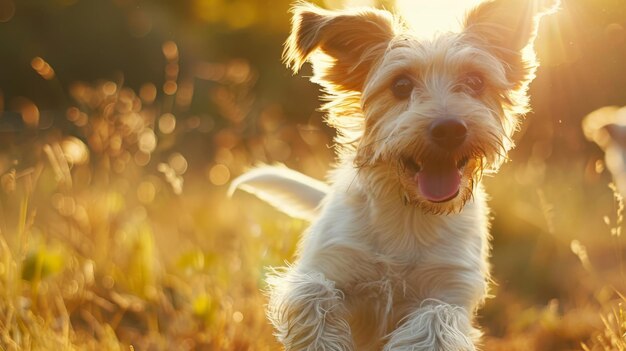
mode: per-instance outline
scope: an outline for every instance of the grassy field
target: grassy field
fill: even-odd
[[[0,55],[0,65],[8,73],[0,77],[0,339],[0,350],[280,350],[263,312],[266,269],[292,260],[299,236],[308,223],[289,218],[244,192],[227,198],[228,182],[255,164],[278,162],[322,180],[334,159],[332,147],[333,131],[323,125],[321,113],[315,111],[317,88],[302,78],[292,78],[279,61],[282,40],[286,37],[288,1],[276,2],[281,11],[269,11],[264,1],[188,2],[195,5],[156,5],[145,12],[135,12],[134,1],[111,1],[114,10],[128,17],[131,39],[122,58],[94,62],[86,71],[117,62],[135,62],[134,70],[85,78],[76,77],[83,68],[63,56],[62,44],[87,45],[63,13],[81,9],[83,17],[66,16],[77,21],[98,20],[98,13],[80,1],[26,1],[18,4],[15,19],[9,10],[13,0],[0,2],[0,41],[12,43]],[[508,162],[497,175],[483,180],[491,197],[493,245],[493,295],[479,313],[479,323],[485,329],[484,351],[626,350],[626,246],[623,235],[623,200],[615,193],[600,150],[583,138],[579,120],[594,108],[626,101],[626,79],[622,58],[626,56],[623,22],[626,6],[611,0],[563,0],[576,22],[564,16],[557,34],[565,37],[568,44],[555,49],[547,38],[537,46],[545,63],[531,89],[535,113],[529,115]],[[26,10],[37,12],[43,3],[55,19],[67,24],[57,45],[49,56],[37,53],[45,49],[14,50],[31,37]],[[147,19],[159,34],[181,25],[181,42],[148,34]],[[257,25],[242,23],[241,8],[261,10]],[[225,12],[214,18],[199,10],[216,5]],[[154,67],[160,78],[151,80],[137,74]],[[590,29],[577,36],[578,18]],[[212,43],[203,50],[197,44],[208,37]],[[6,65],[7,57],[16,62],[22,71]],[[113,50],[101,50],[93,55],[114,55]],[[157,51],[135,52],[132,45]],[[136,64],[143,54],[154,59]],[[212,21],[207,30],[198,21]]]
[[[205,168],[194,168],[176,148],[178,140],[201,126],[194,118],[178,122],[172,113],[162,111],[164,104],[108,81],[93,85],[77,84],[71,90],[75,103],[66,110],[66,119],[77,127],[71,136],[57,131],[33,136],[24,135],[10,150],[15,159],[4,157],[0,209],[0,343],[2,350],[98,349],[173,350],[278,350],[264,315],[263,277],[266,267],[292,259],[297,240],[306,223],[286,217],[246,194],[238,194],[231,200],[225,194],[228,180],[254,162],[254,152],[285,152],[284,148],[271,147],[274,142],[298,151],[298,157],[285,159],[291,166],[321,176],[332,159],[327,137],[313,127],[297,142],[285,143],[281,136],[299,132],[297,126],[283,125],[278,134],[270,116],[261,141],[239,139],[235,129],[225,129],[216,139],[217,156]],[[591,170],[583,164],[548,165],[533,159],[509,162],[498,176],[485,181],[492,195],[494,244],[493,260],[496,286],[479,319],[487,331],[485,350],[580,350],[584,341],[592,350],[624,350],[626,326],[619,291],[625,291],[622,227],[623,201],[611,191],[599,159]]]

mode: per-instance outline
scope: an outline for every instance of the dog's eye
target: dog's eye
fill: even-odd
[[[413,90],[414,86],[412,80],[405,76],[401,76],[396,78],[392,85],[391,89],[395,97],[400,99],[404,99],[408,98],[411,94]]]
[[[484,86],[485,86],[483,77],[480,74],[476,73],[471,73],[467,75],[466,75],[462,82],[465,87],[472,93],[474,94],[478,94],[482,92],[484,90]]]

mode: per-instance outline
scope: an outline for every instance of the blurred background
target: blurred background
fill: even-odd
[[[322,180],[334,159],[332,144],[334,131],[323,125],[317,86],[309,82],[310,66],[294,77],[280,62],[282,43],[289,32],[289,1],[227,0],[0,0],[0,350],[76,349],[137,350],[279,350],[263,313],[265,268],[292,260],[297,240],[306,223],[286,217],[245,193],[226,198],[228,182],[256,163],[280,163]],[[588,113],[607,105],[626,106],[626,3],[622,0],[563,0],[561,12],[543,20],[536,46],[542,65],[531,88],[532,110],[516,137],[517,147],[496,177],[485,179],[492,209],[494,296],[480,312],[479,323],[486,329],[485,350],[626,350],[626,322],[621,305],[626,292],[622,230],[623,203],[605,169],[603,151],[583,137],[581,122]],[[430,31],[444,19],[459,16],[476,1],[448,0],[436,7],[432,1],[353,1],[329,0],[316,3],[329,8],[368,4],[396,10]]]

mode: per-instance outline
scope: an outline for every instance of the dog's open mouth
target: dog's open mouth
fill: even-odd
[[[468,156],[457,160],[450,158],[443,157],[441,158],[431,158],[420,161],[408,160],[405,161],[408,169],[413,174],[413,179],[417,184],[419,191],[424,198],[433,203],[440,203],[449,201],[453,199],[459,194],[463,175],[463,171],[469,160]]]

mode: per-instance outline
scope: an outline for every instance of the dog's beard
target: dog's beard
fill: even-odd
[[[475,185],[479,181],[483,171],[484,157],[473,155],[458,156],[450,155],[431,155],[419,158],[411,157],[403,157],[396,163],[398,180],[400,184],[402,200],[405,205],[417,207],[426,213],[437,214],[447,214],[460,212],[466,203],[472,198]]]
[[[372,182],[391,181],[399,193],[391,193],[387,192],[390,188],[377,187],[377,184],[370,184],[370,189],[385,189],[385,193],[378,194],[378,196],[398,196],[397,200],[402,202],[406,206],[417,208],[426,213],[440,215],[445,215],[460,212],[468,201],[472,199],[475,188],[484,173],[494,166],[487,160],[491,159],[481,151],[473,151],[464,153],[460,151],[455,154],[440,152],[428,152],[400,154],[375,161],[368,165],[361,165],[358,172],[362,175],[371,174],[386,175],[380,176],[365,177],[366,182]]]
[[[410,157],[400,161],[404,165],[409,177],[413,176],[412,180],[416,183],[419,193],[428,201],[434,203],[444,203],[452,200],[460,194],[465,167],[470,159],[466,156],[458,159],[447,155],[443,157],[429,157],[416,160]]]

